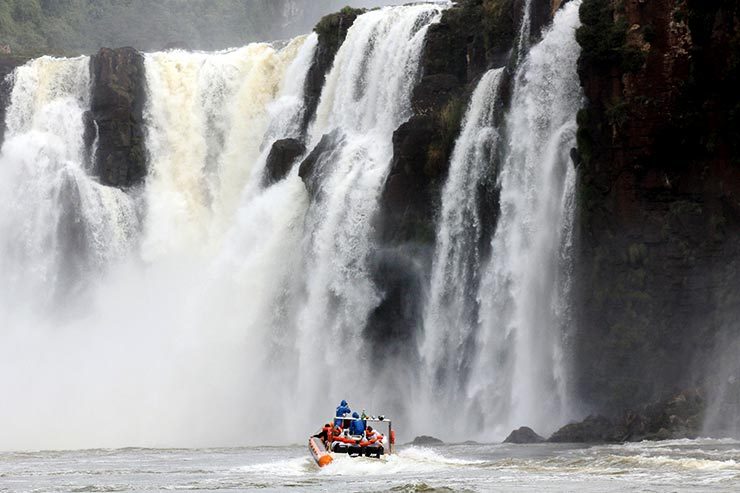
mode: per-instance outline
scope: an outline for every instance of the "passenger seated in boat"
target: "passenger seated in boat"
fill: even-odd
[[[322,440],[327,447],[330,445],[333,440],[334,429],[330,423],[327,423],[318,434],[312,436]]]
[[[362,436],[365,431],[365,422],[359,419],[360,417],[358,413],[354,412],[351,416],[356,419],[350,423],[349,434],[357,436],[357,435]]]
[[[377,432],[369,425],[365,433],[365,438],[359,444],[361,448],[360,455],[364,455],[368,457],[372,455],[378,457],[384,453],[383,436]]]
[[[368,426],[365,432],[365,439],[362,443],[363,446],[370,446],[375,444],[382,445],[383,436],[372,428],[372,426]]]

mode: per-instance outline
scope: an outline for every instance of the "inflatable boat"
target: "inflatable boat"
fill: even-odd
[[[332,462],[335,454],[346,454],[351,457],[379,458],[385,455],[394,454],[395,436],[395,431],[392,426],[392,422],[384,417],[368,418],[335,417],[332,421],[339,420],[343,423],[343,430],[338,434],[322,432],[321,430],[309,438],[309,450],[313,458],[319,467],[324,467]],[[367,422],[374,423],[377,431],[379,426],[387,425],[387,434],[378,438],[368,439],[363,435],[350,435],[347,429],[352,420],[361,420]]]
[[[309,440],[309,450],[311,453],[313,458],[316,462],[319,467],[323,467],[331,463],[333,459],[331,455],[326,449],[324,442],[320,439],[316,437],[310,437]]]

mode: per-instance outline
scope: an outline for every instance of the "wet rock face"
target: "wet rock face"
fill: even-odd
[[[380,216],[382,220],[377,229],[381,238],[392,245],[407,242],[433,242],[435,216],[449,161],[470,94],[481,75],[500,58],[504,60],[513,39],[508,33],[499,32],[494,35],[489,24],[496,24],[503,19],[509,20],[512,14],[505,11],[505,7],[516,2],[512,0],[466,0],[445,11],[440,22],[429,27],[420,63],[420,78],[412,93],[412,108],[414,115],[394,133],[394,155],[389,176],[382,194]]]
[[[705,395],[700,389],[689,389],[635,410],[629,410],[618,416],[610,417],[600,416],[589,416],[583,421],[566,425],[554,433],[547,441],[556,443],[620,443],[629,441],[681,439],[686,438],[696,438],[701,431],[703,415],[705,411]]]
[[[600,413],[637,406],[664,392],[701,383],[718,337],[730,330],[723,314],[740,312],[740,286],[736,280],[740,261],[740,127],[736,89],[740,84],[740,6],[737,2],[584,0],[581,9],[582,28],[576,33],[583,50],[578,70],[589,105],[578,116],[579,189],[578,194],[580,241],[577,265],[578,334],[575,339],[577,385],[581,399]]]
[[[89,147],[97,134],[97,151],[93,165],[94,172],[103,184],[123,188],[136,185],[144,179],[147,171],[144,137],[143,109],[145,102],[145,77],[143,56],[133,48],[108,49],[104,48],[91,58],[92,90],[90,117],[85,136]]]
[[[388,176],[381,193],[380,208],[374,224],[380,248],[385,252],[396,251],[400,255],[413,248],[420,265],[405,271],[409,276],[389,278],[382,273],[387,265],[379,261],[374,267],[374,277],[380,279],[384,298],[369,321],[366,330],[368,334],[393,334],[394,340],[405,341],[404,333],[417,333],[419,328],[405,314],[422,312],[423,298],[411,288],[422,281],[417,271],[428,271],[433,253],[437,215],[440,207],[441,191],[447,176],[450,159],[470,97],[481,76],[489,69],[507,64],[521,19],[524,4],[522,0],[462,0],[444,12],[440,22],[429,27],[421,57],[419,80],[413,89],[411,101],[413,115],[395,131],[393,138],[393,156]],[[482,207],[491,211],[491,224],[495,223],[496,208],[490,208],[486,198]],[[550,11],[550,0],[533,0]],[[495,195],[485,192],[480,195],[487,197]],[[496,165],[491,163],[492,176]]]
[[[299,171],[299,175],[303,182],[312,200],[319,200],[323,178],[327,173],[327,169],[335,160],[333,158],[335,153],[341,152],[341,143],[344,137],[340,131],[336,130],[331,133],[323,135],[319,142],[300,164]]]
[[[425,252],[411,245],[401,248],[385,249],[377,252],[370,267],[373,274],[373,281],[379,292],[383,293],[383,302],[371,312],[364,335],[370,341],[385,348],[377,357],[379,363],[385,360],[414,362],[418,359],[416,339],[419,321],[422,316],[418,295],[423,289],[426,271],[415,259],[425,256]]]
[[[524,444],[541,443],[547,441],[542,436],[538,435],[535,431],[528,427],[520,427],[520,428],[511,432],[509,436],[505,439],[503,443]]]
[[[401,239],[408,241],[434,243],[434,203],[437,198],[435,193],[442,187],[441,182],[446,174],[445,152],[436,150],[435,146],[443,138],[434,116],[415,116],[400,126],[393,136],[394,155],[389,174],[381,198],[384,212],[379,230],[383,240],[391,242]]]
[[[583,421],[576,423],[572,423],[564,426],[554,433],[547,441],[554,443],[600,443],[619,442],[620,438],[614,421],[603,416],[589,416]]]
[[[429,27],[420,63],[420,78],[412,93],[412,118],[398,129],[394,138],[394,155],[390,173],[381,202],[381,215],[383,221],[378,230],[384,241],[397,244],[406,242],[433,241],[433,224],[438,207],[441,189],[447,174],[447,168],[467,105],[470,96],[481,76],[489,69],[513,64],[511,54],[520,28],[525,1],[521,0],[462,0],[445,11],[440,22]],[[550,22],[555,7],[551,0],[533,0],[531,7],[531,42],[538,40],[542,27]],[[502,84],[502,97],[506,100],[511,87],[508,80]]]
[[[358,16],[365,12],[365,10],[346,7],[342,11],[322,17],[314,30],[318,35],[318,44],[313,62],[307,74],[304,90],[305,111],[303,127],[305,131],[313,118],[319,103],[326,76],[332,67],[336,55],[346,37],[347,32]]]
[[[306,152],[306,148],[304,144],[296,139],[289,138],[276,141],[273,145],[267,159],[262,184],[266,187],[278,182],[287,176],[295,161]]]
[[[411,445],[420,446],[435,446],[444,445],[443,441],[437,438],[430,436],[423,435],[421,436],[417,436],[411,443]]]

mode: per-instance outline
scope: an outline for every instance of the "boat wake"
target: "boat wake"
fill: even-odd
[[[342,454],[336,454],[332,463],[320,469],[311,458],[292,458],[284,460],[246,466],[238,468],[243,472],[248,472],[268,476],[302,476],[313,473],[322,476],[387,476],[401,474],[413,474],[437,472],[452,468],[469,467],[483,464],[487,461],[477,460],[469,460],[447,457],[432,449],[420,447],[412,447],[401,450],[396,454],[383,456],[379,459],[372,458],[355,458]]]

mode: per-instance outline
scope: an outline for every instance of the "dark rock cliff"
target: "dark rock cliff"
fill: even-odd
[[[583,49],[578,70],[589,105],[579,113],[579,223],[580,241],[577,278],[578,332],[575,341],[577,387],[582,401],[597,412],[608,412],[642,404],[662,393],[704,382],[706,361],[711,358],[720,335],[740,334],[735,322],[728,325],[723,314],[740,312],[740,284],[737,278],[740,254],[740,104],[736,92],[740,84],[740,4],[734,1],[670,0],[584,0],[581,9],[582,27],[576,35]]]
[[[267,158],[262,183],[265,187],[269,186],[283,179],[289,172],[294,162],[307,151],[304,144],[296,139],[288,138],[276,141],[273,145]]]
[[[379,234],[383,242],[391,244],[410,242],[433,243],[435,215],[439,205],[440,191],[446,177],[449,161],[467,104],[476,82],[487,69],[506,64],[516,36],[523,6],[522,0],[466,0],[445,11],[440,22],[429,27],[421,62],[421,74],[412,96],[413,117],[399,128],[394,136],[394,155],[388,179],[382,195]]]
[[[307,74],[304,91],[305,110],[303,126],[304,132],[313,118],[319,103],[326,76],[331,69],[336,55],[346,37],[347,32],[354,22],[358,15],[362,14],[366,10],[346,7],[342,11],[323,17],[314,29],[318,36],[318,44],[313,62]]]
[[[705,403],[705,396],[700,390],[690,389],[667,397],[634,410],[624,411],[619,415],[607,417],[602,415],[590,416],[580,422],[567,424],[555,432],[547,441],[557,443],[617,443],[632,441],[695,438],[701,434]]]
[[[480,78],[490,68],[507,66],[508,80],[502,85],[503,105],[508,103],[510,80],[517,58],[512,55],[519,36],[525,0],[463,0],[444,12],[441,21],[429,27],[420,67],[421,75],[412,97],[413,117],[399,128],[394,137],[394,155],[381,203],[382,208],[378,230],[383,241],[392,244],[408,242],[430,242],[434,240],[435,215],[439,205],[440,192],[446,176],[450,158],[470,96]],[[531,5],[531,27],[529,37],[521,41],[525,45],[533,43],[540,37],[542,28],[550,22],[553,14],[563,2],[547,0],[534,0]],[[495,214],[496,191],[491,188],[482,192],[485,214]]]
[[[143,56],[133,48],[108,49],[104,48],[91,58],[90,65],[92,77],[91,107],[86,135],[86,140],[89,147],[97,135],[97,150],[93,165],[94,172],[103,184],[123,188],[133,186],[141,182],[147,174],[144,136],[143,110],[146,96],[146,82]]]

